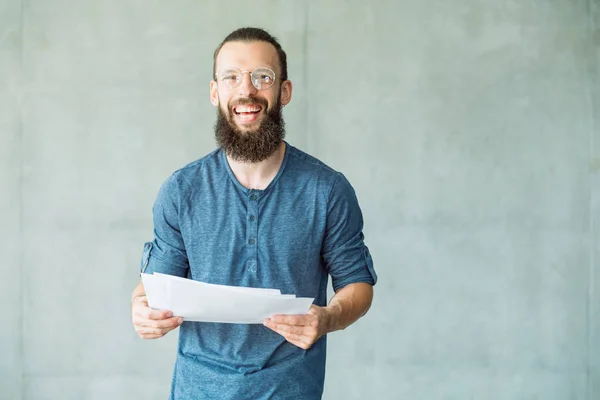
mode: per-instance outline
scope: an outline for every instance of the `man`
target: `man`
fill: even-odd
[[[276,288],[299,297],[314,297],[315,301],[306,315],[276,315],[266,320],[263,325],[184,322],[170,312],[149,309],[141,282],[132,294],[132,319],[138,334],[145,339],[159,338],[180,325],[178,352],[171,388],[171,399],[320,399],[323,393],[327,333],[346,328],[367,312],[371,303],[376,276],[371,257],[363,241],[362,216],[354,191],[344,176],[284,141],[284,124],[280,110],[292,99],[292,83],[288,80],[286,55],[277,40],[261,29],[243,28],[231,33],[216,50],[214,56],[214,79],[210,84],[210,101],[217,109],[215,132],[218,149],[177,171],[162,185],[153,208],[155,239],[145,245],[142,265],[146,273],[160,272],[210,283],[252,287]],[[329,274],[335,293],[328,305],[326,299]]]

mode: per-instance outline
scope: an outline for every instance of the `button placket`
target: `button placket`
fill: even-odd
[[[247,268],[248,272],[254,273],[257,271],[258,237],[258,204],[259,196],[254,192],[250,192],[248,199],[246,231],[246,235],[248,251]]]

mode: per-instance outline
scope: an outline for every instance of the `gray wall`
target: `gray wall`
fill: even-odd
[[[0,399],[166,399],[176,348],[176,334],[157,341],[141,341],[130,324],[129,294],[137,282],[142,243],[152,238],[151,206],[160,184],[173,170],[213,149],[212,129],[215,112],[207,99],[213,49],[228,32],[242,25],[261,25],[280,38],[288,53],[295,90],[292,104],[285,109],[289,141],[345,173],[355,186],[365,215],[365,232],[380,278],[371,313],[349,329],[330,335],[325,399],[600,399],[600,0],[544,1],[407,0],[397,1],[135,1],[0,0],[0,305]]]

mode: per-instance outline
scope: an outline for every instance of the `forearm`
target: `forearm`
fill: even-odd
[[[356,321],[366,313],[371,305],[373,294],[373,286],[367,283],[355,283],[346,286],[335,293],[327,307],[325,307],[328,317],[328,324],[327,333],[344,329]]]

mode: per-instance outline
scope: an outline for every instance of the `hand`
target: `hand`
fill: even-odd
[[[281,335],[289,342],[303,349],[308,350],[319,338],[328,333],[329,317],[325,307],[320,307],[313,304],[307,314],[301,315],[276,315],[264,321],[264,325],[275,332]]]
[[[163,310],[162,311],[151,309],[148,305],[146,296],[137,296],[132,303],[132,319],[134,327],[142,339],[151,339],[160,338],[170,331],[180,326],[183,321],[182,317],[173,317],[171,311]]]

